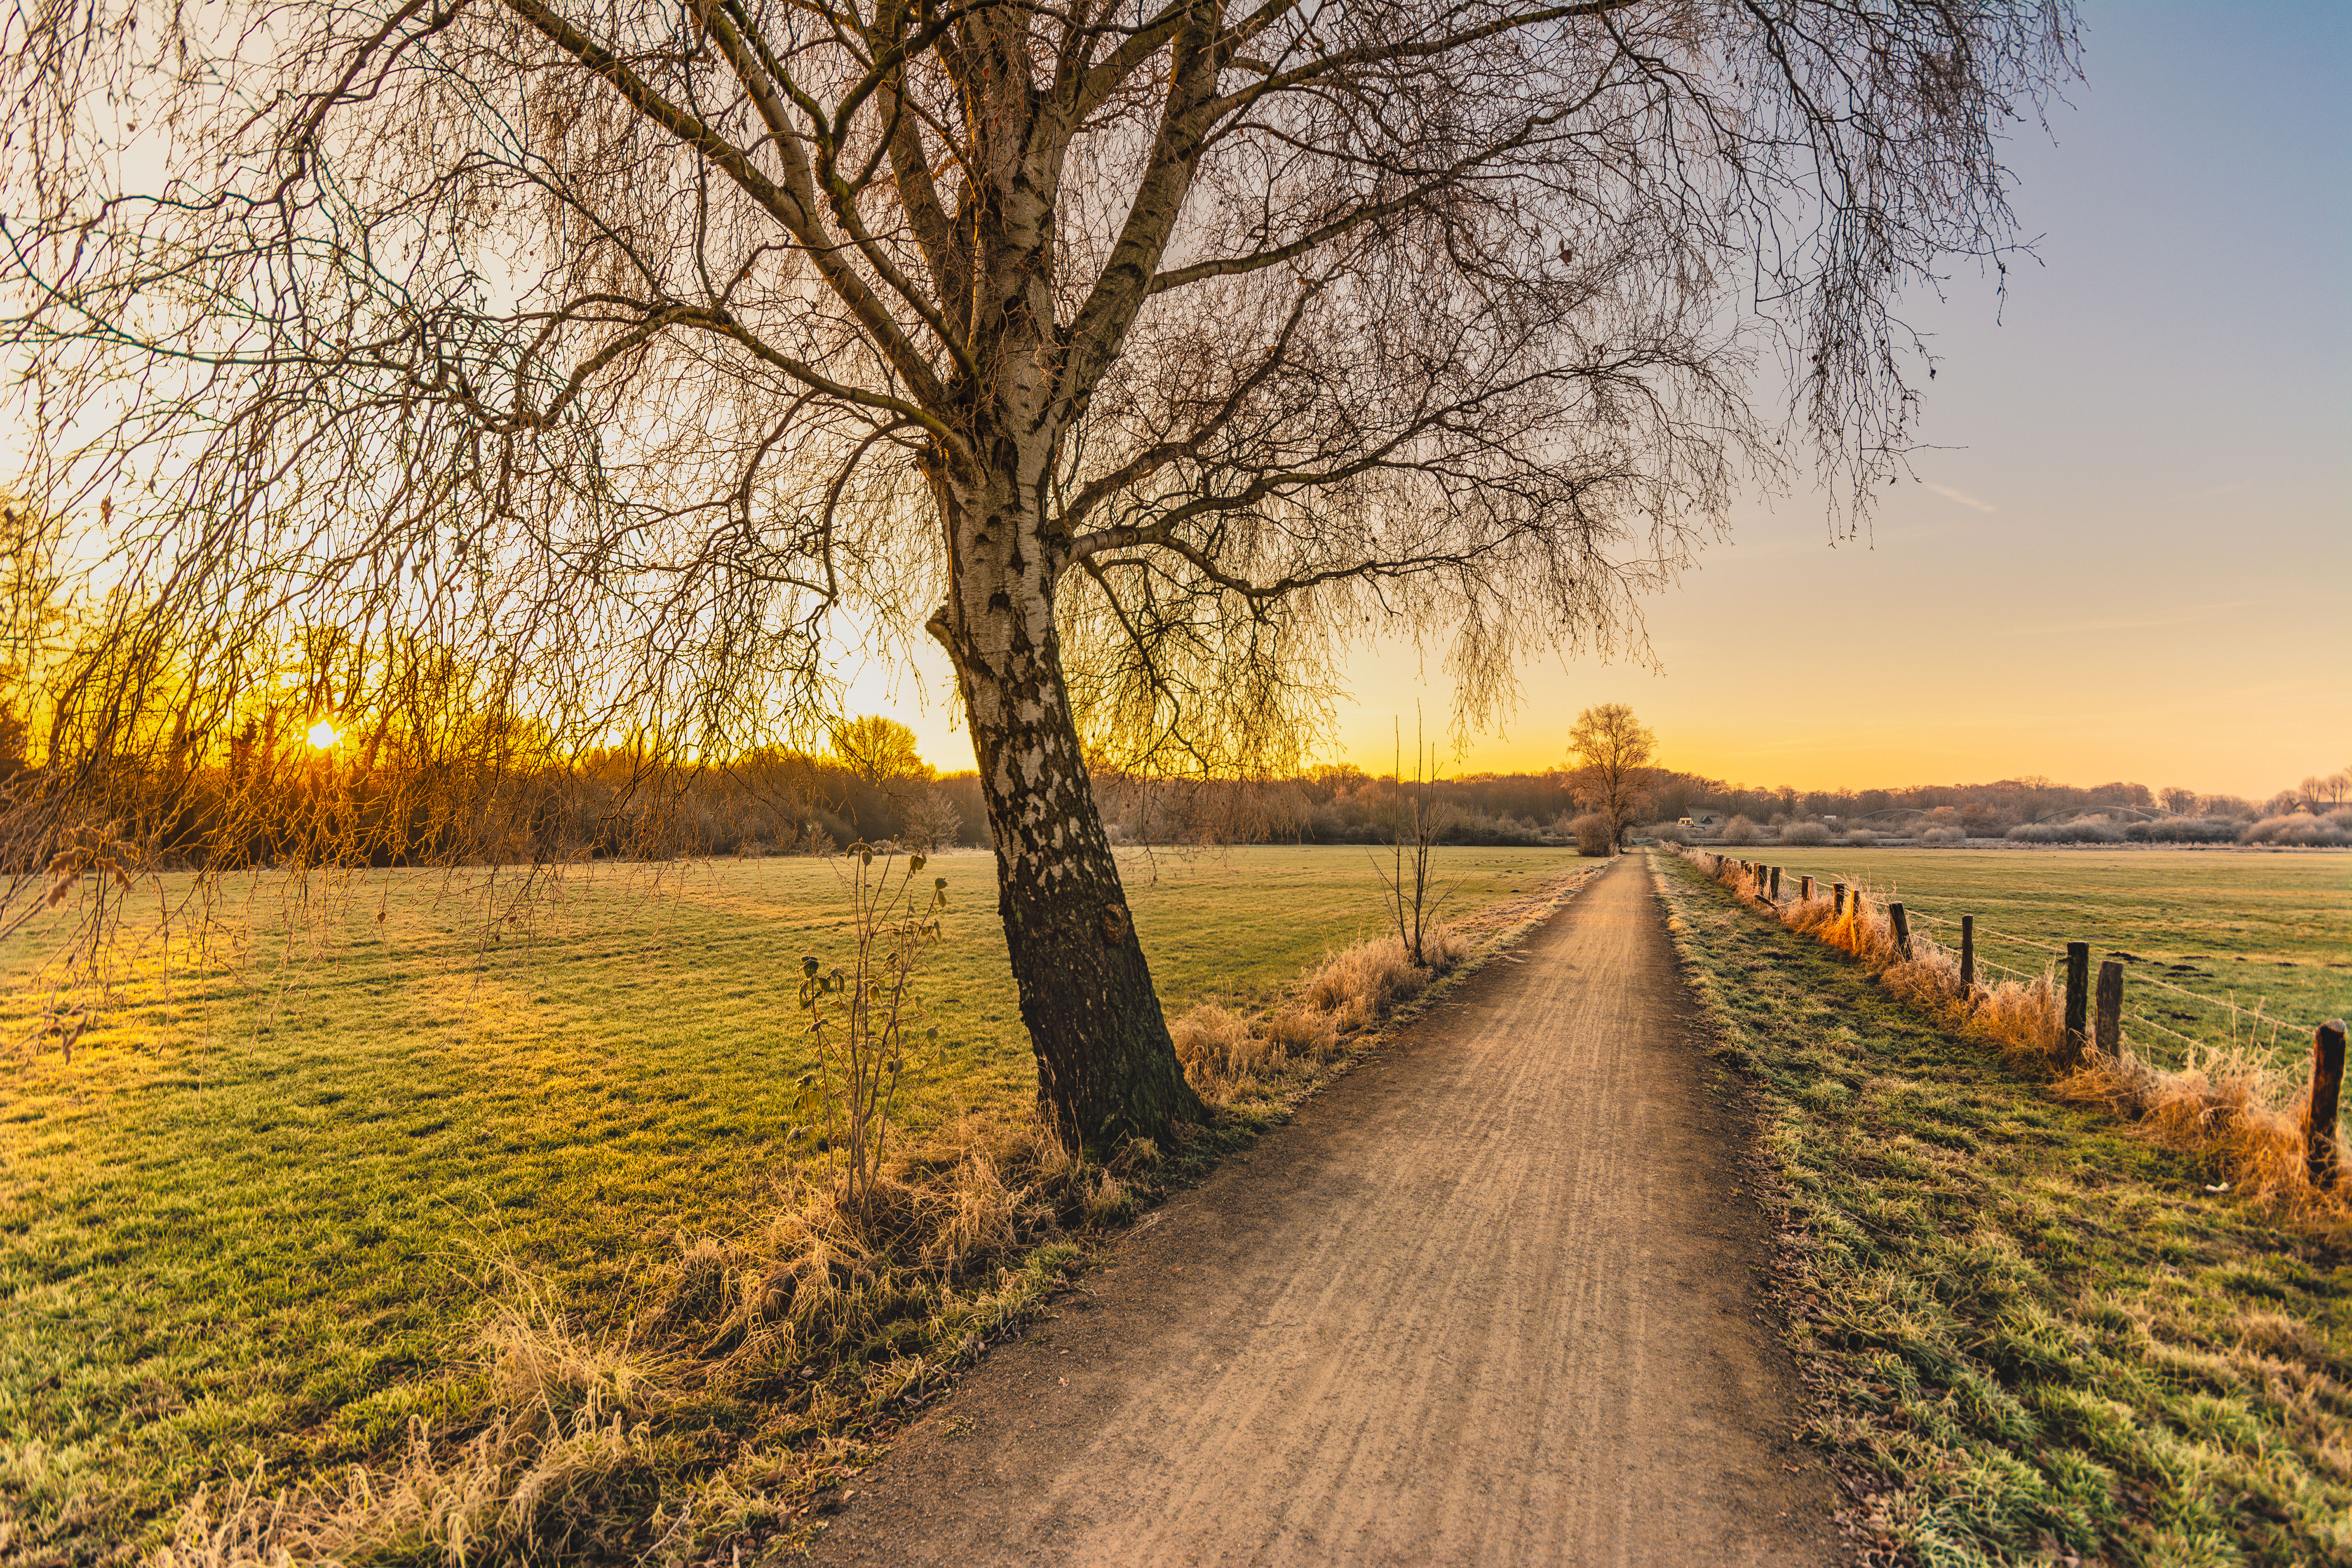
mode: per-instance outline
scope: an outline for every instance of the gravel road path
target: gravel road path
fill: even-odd
[[[1793,1377],[1760,1314],[1757,1274],[1768,1253],[1760,1213],[1738,1193],[1744,1128],[1701,1077],[1693,1021],[1644,861],[1629,856],[1370,1063],[1306,1104],[1297,1119],[1162,1209],[1025,1342],[999,1347],[853,1494],[816,1549],[819,1562],[926,1564],[1820,1564],[1836,1556],[1829,1475],[1792,1441]]]

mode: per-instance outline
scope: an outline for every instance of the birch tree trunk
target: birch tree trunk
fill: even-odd
[[[1062,561],[1037,507],[1021,502],[1036,487],[1015,480],[981,491],[934,482],[960,560],[950,598],[929,626],[954,660],[970,721],[998,865],[1001,911],[1022,1011],[1038,1064],[1039,1112],[1066,1148],[1105,1158],[1129,1137],[1166,1141],[1178,1122],[1203,1121],[1207,1112],[1185,1079],[1161,1011],[1096,804],[1069,702],[1054,619],[1054,580]]]

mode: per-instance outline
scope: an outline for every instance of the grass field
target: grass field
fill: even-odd
[[[1859,1494],[1848,1521],[1879,1561],[1942,1565],[2072,1562],[2172,1568],[2250,1563],[2288,1568],[2352,1561],[2352,1259],[2337,1246],[2267,1223],[2259,1212],[2207,1190],[2219,1178],[2196,1157],[2159,1147],[2103,1114],[2061,1104],[1984,1045],[1953,1036],[1878,986],[1844,955],[1746,909],[1685,863],[1656,855],[1677,941],[1716,1026],[1709,1054],[1755,1096],[1765,1167],[1756,1186],[1776,1226],[1786,1334],[1809,1392],[1808,1433]]]
[[[2352,1012],[2352,854],[2280,854],[2162,849],[2124,851],[1811,848],[1768,847],[1726,852],[1783,866],[1786,874],[1861,881],[1876,896],[1901,899],[1912,919],[1957,951],[1959,915],[1976,915],[1979,954],[1988,962],[2037,975],[2068,940],[2091,942],[2094,959],[2126,957],[2126,1012],[2142,1022],[2127,1028],[2137,1051],[2161,1065],[2175,1065],[2189,1047],[2179,1036],[2221,1045],[2231,1039],[2231,1000],[2286,1022],[2277,1032],[2275,1055],[2298,1061],[2308,1052],[2310,1025]],[[2273,1029],[2241,1016],[2236,1021],[2239,1040],[2269,1043]]]
[[[199,1483],[297,1480],[379,1451],[413,1416],[446,1417],[480,1398],[479,1370],[462,1352],[488,1274],[509,1258],[579,1300],[622,1310],[646,1260],[700,1233],[730,1234],[775,1205],[780,1186],[812,1156],[810,1131],[793,1126],[791,1082],[808,1064],[792,1006],[802,953],[846,957],[839,863],[780,859],[575,874],[511,908],[483,884],[417,873],[371,874],[294,906],[282,883],[233,888],[202,968],[145,964],[70,1062],[20,1044],[44,997],[26,984],[37,942],[0,953],[8,980],[0,1040],[21,1042],[0,1064],[0,1552],[15,1563],[92,1562],[136,1538]],[[1360,849],[1263,849],[1127,859],[1129,895],[1166,1005],[1263,1000],[1328,949],[1379,929],[1379,883]],[[966,1109],[1003,1114],[1034,1097],[1034,1068],[1012,991],[987,855],[936,858],[952,902],[921,985],[940,1052],[908,1117],[916,1135]],[[1572,850],[1441,850],[1451,914],[1475,915],[1574,863]]]

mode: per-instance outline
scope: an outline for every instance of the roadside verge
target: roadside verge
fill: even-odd
[[[1708,1055],[1755,1096],[1764,1158],[1759,1184],[1774,1216],[1786,1332],[1813,1405],[1804,1433],[1837,1467],[1852,1500],[1843,1517],[1870,1562],[1959,1563],[2020,1561],[2300,1563],[2352,1559],[2352,1256],[2206,1193],[2220,1178],[2193,1156],[2153,1146],[2095,1112],[2061,1104],[1990,1048],[1940,1029],[1831,950],[1753,914],[1678,859],[1651,859],[1687,978],[1715,1029]]]

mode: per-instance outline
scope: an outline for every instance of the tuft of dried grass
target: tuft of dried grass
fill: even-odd
[[[1448,924],[1438,924],[1423,933],[1422,955],[1425,965],[1436,975],[1444,975],[1466,962],[1475,951],[1474,944],[1466,934]]]
[[[2044,1068],[2058,1058],[2063,1038],[2063,1011],[2053,970],[2030,981],[2005,981],[1979,988],[1973,1005],[1966,1009],[1967,1032],[1995,1044],[2008,1059]]]
[[[399,1459],[374,1471],[355,1468],[346,1483],[264,1496],[249,1482],[218,1497],[201,1489],[184,1510],[172,1541],[151,1559],[154,1568],[289,1568],[293,1563],[543,1561],[575,1555],[583,1542],[606,1538],[623,1495],[643,1489],[656,1471],[657,1439],[650,1418],[668,1394],[668,1369],[618,1341],[583,1337],[554,1310],[551,1290],[509,1269],[511,1297],[499,1300],[482,1331],[499,1410],[484,1429],[453,1447],[436,1444],[425,1421],[414,1421]]]
[[[1290,1058],[1321,1059],[1337,1049],[1339,1043],[1339,1027],[1331,1015],[1294,1006],[1279,1009],[1265,1020],[1265,1038]]]
[[[1247,1018],[1223,1006],[1205,1004],[1197,1005],[1171,1022],[1170,1026],[1181,1064],[1196,1090],[1213,1100],[1226,1100],[1245,1085],[1255,1083],[1261,1071],[1280,1058],[1280,1049],[1254,1031]]]
[[[1360,942],[1330,955],[1304,983],[1300,994],[1307,1005],[1333,1016],[1342,1031],[1369,1026],[1385,1016],[1400,1000],[1418,993],[1432,978],[1429,972],[1413,963],[1402,941],[1391,936]]]

